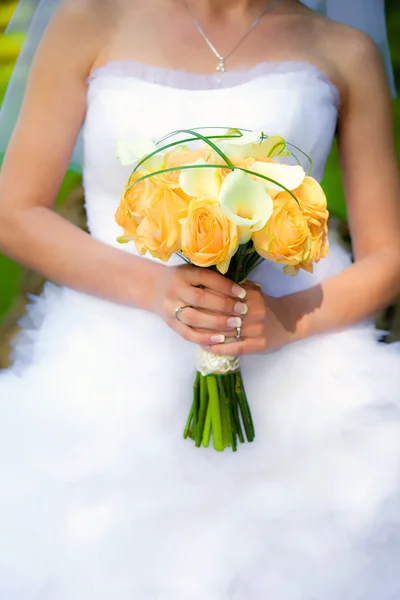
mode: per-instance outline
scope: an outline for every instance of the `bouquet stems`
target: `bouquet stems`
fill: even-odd
[[[191,438],[195,443],[196,447],[209,447],[212,438],[213,448],[221,452],[229,447],[236,453],[239,443],[252,442],[255,437],[255,432],[251,412],[246,396],[238,359],[234,357],[222,357],[220,362],[211,354],[200,350],[202,366],[197,372],[194,385],[193,401],[184,432],[184,439]],[[239,247],[231,262],[227,277],[237,283],[244,281],[252,270],[258,265],[260,258],[254,250],[253,244],[250,242]]]
[[[250,408],[248,404],[240,371],[229,373],[203,375],[197,371],[194,387],[193,402],[184,432],[185,439],[190,438],[195,442],[196,447],[209,447],[211,439],[215,450],[222,452],[228,447],[237,452],[238,442],[244,443],[245,439],[249,442],[254,441],[255,433]]]

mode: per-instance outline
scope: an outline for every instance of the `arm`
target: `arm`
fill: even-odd
[[[299,294],[299,302],[304,304],[304,317],[300,320],[301,328],[306,335],[312,335],[349,326],[370,317],[397,297],[400,292],[400,183],[395,150],[391,100],[380,55],[373,43],[363,34],[352,32],[354,37],[345,50],[347,91],[345,95],[339,121],[338,140],[355,262],[350,268],[324,282],[321,287],[322,304],[309,314],[306,295]]]
[[[102,2],[92,6],[93,0],[67,0],[50,25],[39,50],[32,71],[21,115],[7,153],[0,177],[0,250],[14,259],[57,283],[112,301],[156,312],[185,339],[196,342],[209,342],[213,331],[226,326],[228,315],[234,315],[238,298],[242,297],[243,289],[232,289],[232,284],[220,275],[194,268],[172,269],[120,251],[98,241],[57,215],[52,209],[86,111],[86,79],[105,41],[101,14]],[[174,317],[176,307],[186,305],[220,312],[219,316],[206,316],[193,307],[184,316],[208,329],[209,333],[198,333]]]
[[[119,302],[143,306],[141,287],[134,284],[140,280],[149,285],[152,270],[144,268],[142,262],[95,240],[53,212],[52,208],[70,159],[77,135],[85,117],[86,105],[86,80],[104,37],[100,16],[95,17],[89,2],[73,0],[65,3],[48,28],[38,52],[31,74],[21,115],[6,155],[0,178],[0,248],[4,253],[54,281],[79,290]]]
[[[277,299],[264,296],[259,289],[249,286],[247,302],[249,309],[242,332],[244,340],[241,344],[213,348],[213,352],[220,354],[246,354],[278,348],[288,343],[318,334],[342,329],[364,320],[396,298],[400,292],[400,184],[394,142],[391,102],[384,71],[378,51],[365,35],[348,29],[351,33],[351,42],[343,49],[344,77],[347,83],[340,116],[338,139],[355,260],[353,265],[311,289]]]

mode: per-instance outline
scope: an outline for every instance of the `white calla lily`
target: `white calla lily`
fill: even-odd
[[[259,181],[252,179],[241,170],[235,170],[226,177],[221,187],[219,198],[222,210],[229,220],[239,227],[240,244],[246,243],[250,238],[253,232],[261,230],[266,224],[273,212],[273,202],[264,185]]]
[[[249,132],[237,130],[229,130],[226,134],[233,136],[228,139],[225,139],[218,142],[218,146],[233,160],[249,158],[261,159],[272,158],[279,155],[283,156],[289,154],[285,152],[286,146],[285,140],[280,136],[275,135],[267,137],[261,132]]]
[[[206,165],[207,163],[204,159],[200,159],[186,166],[192,166],[195,168],[184,169],[181,171],[179,179],[179,184],[183,192],[188,195],[197,198],[203,197],[218,198],[221,186],[221,179],[218,170],[219,169],[199,167],[199,165]]]
[[[297,165],[296,166],[286,165],[274,162],[256,162],[251,165],[252,171],[278,182],[290,191],[298,188],[303,182],[306,174],[303,168]],[[281,186],[271,181],[259,179],[261,180],[273,198],[280,192],[284,191]]]
[[[129,166],[138,162],[146,156],[156,151],[158,147],[151,139],[142,139],[138,138],[133,140],[119,140],[117,143],[117,156],[122,166]],[[145,164],[146,170],[155,171],[161,168],[164,162],[164,153],[159,153],[147,160]]]
[[[227,143],[236,146],[241,146],[251,144],[257,144],[261,141],[262,137],[262,132],[252,131],[246,132],[248,131],[242,131],[238,130],[237,135],[234,130],[228,132],[232,137],[222,142]]]
[[[286,149],[286,143],[283,137],[277,135],[273,135],[268,137],[254,147],[253,152],[251,155],[254,158],[258,159],[273,158],[278,155],[283,156],[287,156],[289,153],[285,151]]]
[[[244,159],[248,157],[253,157],[254,148],[259,145],[262,139],[262,132],[242,132],[233,130],[226,133],[232,137],[218,141],[218,146],[224,153],[228,155],[231,160],[240,159]]]

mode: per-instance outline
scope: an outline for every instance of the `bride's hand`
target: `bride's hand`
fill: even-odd
[[[290,308],[291,299],[289,297],[275,298],[265,295],[260,286],[251,282],[244,282],[243,287],[247,290],[246,303],[249,312],[243,319],[240,341],[236,341],[229,343],[222,343],[211,347],[206,345],[206,349],[211,351],[215,354],[237,356],[263,353],[276,350],[290,343],[306,337],[301,333],[301,325]],[[229,331],[223,331],[224,336],[228,337]]]
[[[205,269],[185,265],[181,267],[162,267],[161,276],[157,278],[157,287],[152,309],[161,316],[170,327],[186,340],[203,346],[223,343],[226,335],[235,336],[243,316],[248,311],[245,302],[246,290],[225,277],[215,272]],[[175,312],[181,307],[179,314]]]

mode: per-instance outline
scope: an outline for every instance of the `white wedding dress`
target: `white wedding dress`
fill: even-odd
[[[243,358],[243,374],[256,426],[256,442],[241,446],[236,454],[196,448],[181,436],[190,405],[195,364],[195,347],[177,337],[157,316],[48,284],[42,296],[33,301],[15,348],[15,366],[0,375],[0,600],[379,600],[400,599],[400,495],[400,348],[380,343],[371,323],[338,333],[316,337],[269,354]],[[120,233],[113,217],[129,172],[115,159],[117,139],[161,135],[179,128],[224,125],[281,134],[313,156],[315,177],[321,178],[336,127],[339,98],[335,86],[315,67],[301,63],[263,64],[248,72],[227,73],[224,77],[193,75],[150,68],[129,62],[115,62],[95,71],[88,83],[87,117],[83,132],[86,205],[91,235],[105,243],[119,247],[115,239]],[[310,287],[349,266],[349,257],[333,242],[328,257],[318,265],[313,275],[302,273],[293,278],[283,274],[279,266],[265,262],[253,276],[268,294],[279,296]],[[120,250],[134,252],[133,245]]]

